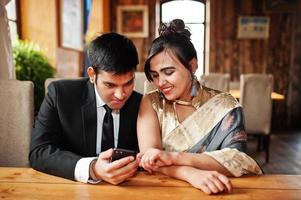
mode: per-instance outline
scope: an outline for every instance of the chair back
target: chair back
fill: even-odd
[[[156,89],[157,89],[155,85],[154,87],[154,84],[147,80],[144,82],[144,94],[148,94],[147,93]]]
[[[59,80],[62,80],[64,78],[47,78],[44,83],[45,94],[47,94],[48,90],[48,87],[51,82]]]
[[[0,122],[0,166],[13,167],[28,167],[29,165],[28,156],[31,136],[34,118],[34,84],[30,81],[6,80],[0,80]]]
[[[147,79],[144,72],[135,72],[135,79],[134,90],[142,94],[144,94],[144,83]]]
[[[221,91],[226,92],[230,91],[229,90],[230,74],[225,73],[212,73],[205,75],[206,74],[201,75],[200,80],[201,83],[207,87]]]
[[[51,82],[61,80],[74,80],[84,78],[82,77],[65,78],[60,78],[56,77],[54,78],[47,78],[44,83],[45,94],[47,94],[48,91],[48,87]]]
[[[238,81],[230,81],[229,86],[229,90],[239,90],[240,88],[240,82]]]
[[[247,133],[256,133],[269,134],[270,132],[271,123],[272,107],[272,103],[271,94],[273,90],[273,76],[265,74],[242,74],[240,78],[241,85],[240,86],[241,95],[240,102],[244,110],[245,120],[245,127]]]

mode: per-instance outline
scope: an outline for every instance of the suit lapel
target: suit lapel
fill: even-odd
[[[87,87],[86,91],[83,95],[83,101],[86,103],[81,107],[83,126],[86,152],[87,156],[95,156],[96,154],[96,143],[97,123],[97,117],[96,104],[94,86],[88,80],[87,82]]]

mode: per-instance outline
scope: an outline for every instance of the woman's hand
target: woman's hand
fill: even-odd
[[[200,189],[204,192],[208,194],[214,194],[222,192],[231,192],[232,190],[232,186],[231,182],[228,177],[220,173],[215,171],[211,171],[201,170],[195,168],[189,167],[190,168],[186,170],[185,174],[186,178],[185,178],[187,182],[188,182],[194,187]]]
[[[138,154],[138,157],[140,161],[139,164],[139,166],[144,168],[146,170],[151,173],[158,170],[158,168],[165,166],[169,166],[173,164],[173,157],[175,156],[174,153],[161,150],[153,148],[151,148],[146,151],[146,152],[142,154]]]

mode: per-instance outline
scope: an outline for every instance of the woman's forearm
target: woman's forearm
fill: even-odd
[[[170,177],[171,177],[185,181],[187,181],[188,176],[187,174],[191,168],[190,166],[167,166],[165,167],[161,167],[158,169],[158,173],[159,172]]]
[[[199,169],[204,170],[217,171],[227,176],[232,176],[232,174],[223,166],[217,161],[213,158],[203,153],[200,154],[196,153],[175,152],[174,152],[171,152],[172,156],[171,154],[173,164],[179,166],[190,166]]]
[[[158,169],[158,172],[160,172],[168,176],[181,180],[185,181],[189,183],[194,187],[200,189],[206,193],[209,194],[223,192],[228,191],[226,192],[231,192],[232,190],[232,186],[230,180],[225,176],[217,172],[212,171],[200,170],[190,166],[169,166],[167,167],[162,167]]]

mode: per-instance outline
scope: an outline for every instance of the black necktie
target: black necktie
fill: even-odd
[[[106,105],[104,105],[104,107],[106,111],[103,122],[102,134],[101,149],[102,152],[107,150],[111,148],[114,148],[114,128],[113,123],[112,110]]]

